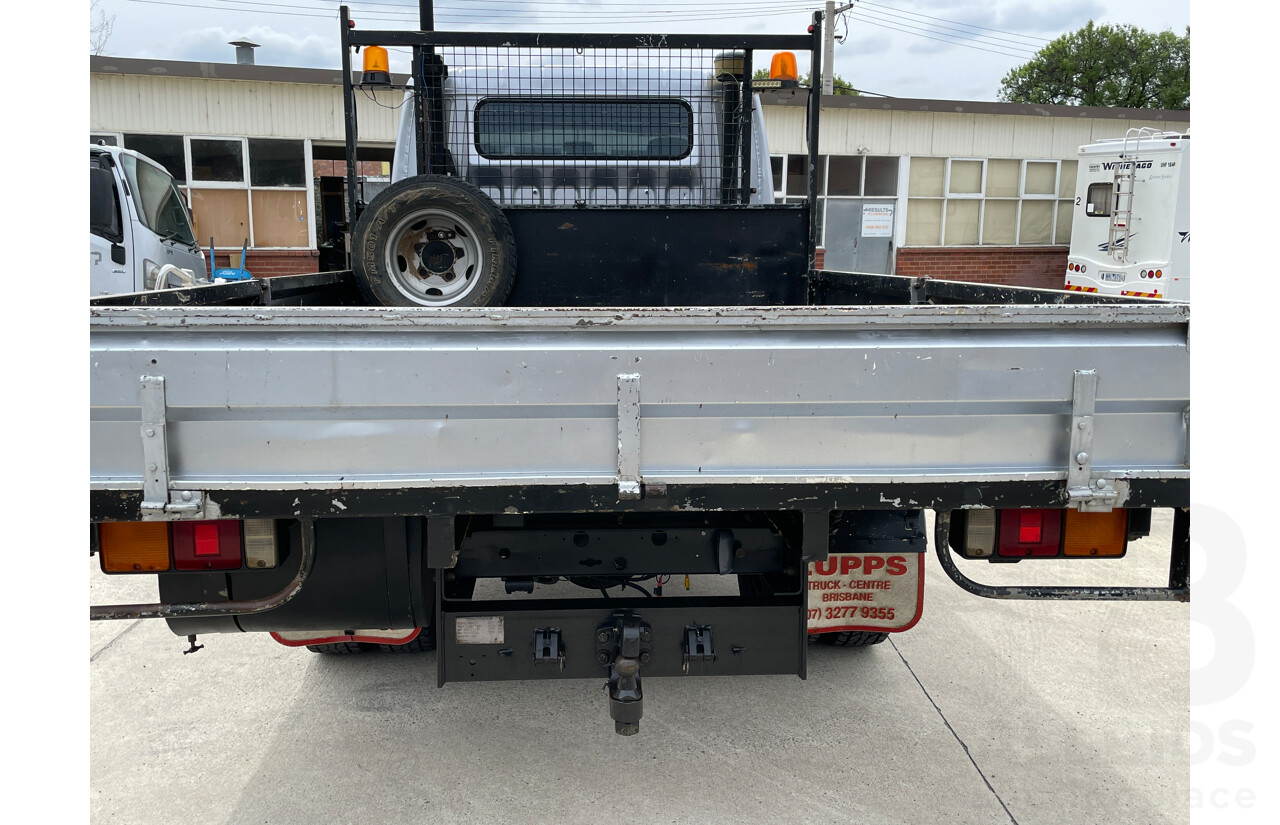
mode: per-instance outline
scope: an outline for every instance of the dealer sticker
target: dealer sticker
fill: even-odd
[[[810,633],[869,630],[874,631],[899,631],[909,629],[919,620],[922,611],[924,571],[921,552],[887,554],[831,554],[826,561],[810,562],[808,592],[808,629]]]

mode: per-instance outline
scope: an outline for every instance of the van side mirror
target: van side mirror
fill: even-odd
[[[122,265],[126,263],[126,251],[124,246],[119,243],[112,243],[110,250],[112,263]]]

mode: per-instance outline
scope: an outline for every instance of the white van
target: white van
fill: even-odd
[[[205,256],[196,241],[189,212],[172,176],[159,164],[136,152],[114,146],[90,145],[90,297],[134,292],[208,282]]]

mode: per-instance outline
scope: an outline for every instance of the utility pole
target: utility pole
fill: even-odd
[[[836,6],[834,0],[826,0],[824,15],[824,37],[822,77],[822,95],[834,95],[834,56],[836,15],[852,9],[856,3],[851,2],[838,8]]]

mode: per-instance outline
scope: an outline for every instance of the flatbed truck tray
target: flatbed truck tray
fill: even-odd
[[[860,507],[1062,505],[1072,442],[1073,391],[1078,373],[1094,375],[1091,474],[1124,483],[1131,506],[1184,504],[1187,491],[1189,406],[1188,310],[1186,306],[921,306],[617,309],[410,309],[277,307],[96,308],[91,309],[91,493],[95,520],[140,518],[143,495],[162,506],[190,491],[227,517],[351,515],[397,511],[397,500],[412,498],[414,511],[600,506],[695,507],[694,490],[715,508],[717,491],[761,489],[793,499],[807,489]],[[165,428],[160,461],[144,461],[147,421]]]

